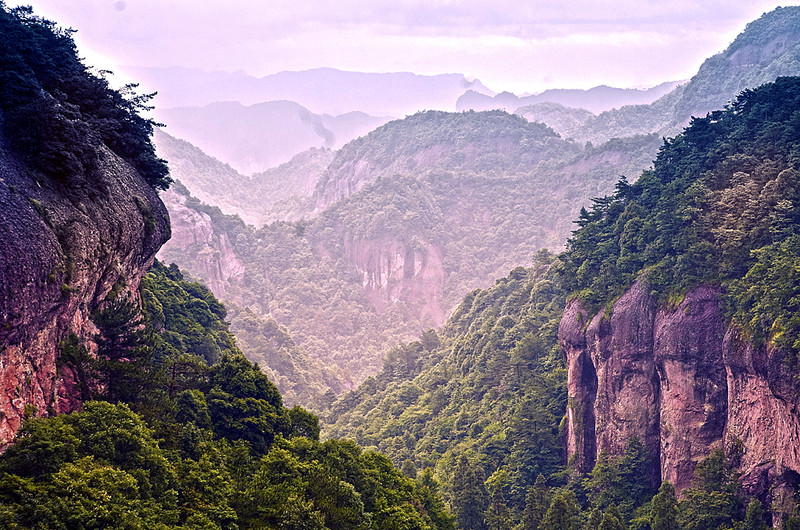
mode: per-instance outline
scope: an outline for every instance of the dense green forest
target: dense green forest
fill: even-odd
[[[28,165],[55,179],[81,188],[83,178],[90,178],[95,167],[96,147],[102,144],[131,164],[153,188],[166,189],[170,182],[166,163],[157,157],[150,141],[154,123],[140,115],[140,111],[148,109],[147,103],[152,95],[136,94],[136,85],[127,85],[121,90],[112,90],[104,76],[110,72],[93,73],[82,63],[71,35],[73,31],[60,28],[54,23],[34,15],[30,7],[7,8],[0,1],[0,105],[3,132]]]
[[[127,298],[111,296],[106,308],[92,316],[99,329],[97,355],[91,355],[75,335],[62,341],[60,361],[76,368],[82,379],[85,403],[82,411],[56,417],[27,419],[13,446],[0,456],[0,520],[4,528],[88,529],[93,528],[167,528],[444,529],[454,528],[452,520],[436,493],[438,486],[428,471],[417,481],[405,476],[384,456],[348,441],[330,440],[320,443],[318,418],[299,407],[285,408],[279,391],[260,370],[240,353],[225,321],[225,309],[202,284],[186,281],[177,267],[156,263],[141,282],[142,309]]]
[[[286,407],[278,389],[261,370],[241,353],[229,328],[226,308],[201,284],[187,280],[176,266],[156,262],[141,280],[138,293],[131,293],[123,276],[101,300],[87,299],[82,305],[92,304],[91,323],[63,323],[75,331],[60,338],[53,367],[33,365],[45,372],[74,375],[74,399],[82,403],[81,410],[58,416],[52,402],[45,411],[26,404],[24,425],[0,457],[0,527],[11,529],[234,529],[238,528],[371,529],[453,529],[453,521],[437,493],[438,485],[428,472],[417,481],[402,474],[386,457],[345,440],[319,441],[319,419],[300,407]],[[133,95],[129,86],[122,93],[111,90],[105,80],[92,74],[79,60],[69,32],[33,15],[30,8],[7,9],[0,3],[0,110],[4,139],[8,139],[34,179],[53,178],[65,201],[76,200],[74,190],[99,192],[98,201],[109,200],[85,180],[93,178],[96,153],[108,148],[132,165],[151,186],[163,190],[170,182],[164,162],[155,157],[150,138],[153,123],[138,115],[148,98]],[[72,292],[64,288],[56,310],[72,304]],[[150,259],[139,244],[140,261]],[[91,286],[105,293],[106,282]],[[74,305],[68,319],[79,319]]]
[[[576,291],[579,297],[596,307],[616,299],[637,278],[645,278],[653,291],[666,300],[678,300],[688,288],[702,282],[725,287],[729,309],[734,319],[758,340],[772,340],[785,347],[800,351],[798,252],[800,212],[800,166],[800,78],[779,78],[776,82],[743,92],[728,108],[694,120],[683,134],[663,144],[652,171],[646,172],[633,185],[621,180],[614,195],[595,200],[591,210],[583,210],[577,222],[580,228],[569,242],[564,259],[568,290]]]
[[[439,332],[428,331],[416,341],[399,345],[387,354],[382,372],[335,402],[328,417],[332,435],[351,436],[362,445],[378,447],[407,472],[432,466],[461,528],[686,528],[765,528],[764,507],[743,495],[735,470],[737,454],[714,453],[696,468],[696,482],[677,499],[669,482],[656,491],[647,471],[652,465],[640,440],[632,439],[623,455],[601,454],[593,471],[585,478],[572,472],[564,454],[560,423],[567,410],[566,372],[555,334],[567,296],[577,296],[597,310],[613,302],[638,278],[667,304],[674,304],[692,286],[708,282],[720,288],[728,301],[728,316],[757,342],[768,341],[784,349],[798,351],[798,303],[800,292],[797,229],[800,224],[800,187],[797,180],[800,158],[800,78],[780,78],[774,83],[746,91],[725,109],[694,120],[684,133],[664,143],[652,168],[632,184],[620,178],[614,194],[594,200],[593,208],[581,212],[566,251],[559,258],[540,251],[534,268],[516,269],[489,289],[471,292]],[[789,518],[784,527],[795,528],[799,519]]]
[[[244,338],[241,344],[246,354],[271,373],[288,399],[321,409],[330,400],[321,398],[328,387],[338,393],[380,370],[383,353],[399,341],[409,341],[426,328],[442,323],[418,312],[418,305],[428,300],[422,297],[395,300],[378,314],[363,285],[363,275],[353,264],[355,245],[367,252],[387,244],[441,254],[442,281],[424,296],[437,296],[442,315],[456,307],[465,293],[489,283],[517,265],[527,265],[541,247],[559,248],[571,230],[571,221],[587,198],[612,191],[620,172],[635,174],[648,165],[660,141],[655,135],[611,141],[601,146],[579,146],[563,140],[545,127],[502,112],[462,113],[425,112],[393,122],[342,149],[328,171],[367,160],[374,165],[374,180],[309,220],[291,223],[277,222],[258,229],[190,197],[184,204],[210,217],[215,235],[226,235],[245,270],[243,277],[225,286],[225,302],[254,311],[259,318],[272,319],[290,333],[297,347],[326,368],[326,375],[313,365],[297,362],[286,370],[272,351]],[[175,262],[190,273],[203,279],[200,254],[208,251],[203,241],[184,250],[166,244],[160,255],[166,262]],[[476,151],[485,138],[502,143],[504,152]],[[234,329],[244,329],[236,310],[231,318]],[[289,372],[309,381],[289,384]],[[438,153],[435,157],[425,153],[432,149]]]

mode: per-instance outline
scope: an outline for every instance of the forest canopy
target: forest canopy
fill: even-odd
[[[0,1],[0,123],[5,137],[11,140],[12,146],[28,165],[59,181],[74,183],[91,177],[97,155],[97,148],[103,145],[132,165],[153,188],[163,190],[171,183],[166,162],[157,157],[150,141],[155,123],[151,120],[141,116],[139,112],[151,110],[147,103],[154,94],[136,94],[136,84],[128,84],[120,90],[113,90],[104,76],[111,72],[94,73],[81,61],[72,37],[73,30],[60,28],[55,23],[36,16],[30,7],[8,8]]]

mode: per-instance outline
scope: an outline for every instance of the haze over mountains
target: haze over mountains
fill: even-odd
[[[624,105],[650,103],[674,87],[675,83],[665,83],[648,90],[597,87],[589,90],[550,90],[534,96],[518,97],[507,92],[496,95],[477,80],[469,81],[462,75],[452,74],[428,76],[405,73],[369,73],[349,72],[326,68],[296,72],[284,72],[258,79],[240,72],[231,74],[222,72],[207,73],[183,68],[131,69],[146,87],[158,87],[156,118],[167,125],[169,134],[190,142],[208,154],[229,164],[244,175],[260,172],[288,161],[296,154],[310,148],[336,149],[390,120],[425,110],[486,110],[502,108],[511,112],[524,105],[545,101],[588,110],[596,113]]]
[[[363,125],[365,113],[317,114],[296,102],[211,102],[193,128],[209,123],[232,141],[198,130],[201,141],[218,142],[217,158],[188,141],[157,130],[157,151],[151,141],[154,122],[139,115],[151,96],[110,89],[107,79],[83,65],[70,34],[26,8],[10,9],[0,2],[0,397],[0,528],[77,528],[385,530],[795,530],[800,528],[800,24],[800,7],[773,10],[749,25],[727,50],[705,61],[696,76],[653,102],[599,112],[531,99],[515,110],[421,111],[386,122],[335,150],[330,148]],[[277,151],[261,153],[259,114],[292,125],[266,141]],[[252,171],[282,152],[288,161],[249,176],[236,169]],[[186,123],[198,117],[186,106],[172,109]]]
[[[544,121],[550,129],[504,113],[422,113],[388,123],[335,151],[319,149],[304,152],[281,166],[247,178],[188,144],[157,135],[159,154],[173,162],[173,175],[188,188],[183,192],[220,209],[217,213],[191,199],[169,200],[176,223],[175,236],[161,254],[208,282],[218,295],[275,320],[313,357],[327,359],[341,370],[337,389],[346,388],[374,372],[389,344],[408,339],[429,325],[440,325],[467,290],[486,285],[516,265],[526,265],[539,248],[559,249],[569,234],[574,216],[591,198],[610,192],[621,173],[633,180],[652,163],[663,134],[672,134],[688,122],[692,113],[703,114],[734,98],[745,79],[755,85],[772,80],[774,75],[800,73],[798,9],[784,8],[769,13],[749,25],[727,50],[706,61],[689,83],[677,87],[649,105],[630,105],[598,114],[549,102],[524,105],[516,113],[533,121]],[[236,213],[257,227],[250,229],[221,213]],[[316,304],[325,309],[312,316],[301,307]],[[248,107],[228,103],[219,107],[243,113]],[[313,130],[324,118],[298,121]],[[296,224],[284,226],[263,226],[282,219]],[[202,219],[203,229],[191,228],[192,219]],[[337,315],[363,324],[344,325]],[[270,361],[262,354],[252,353],[270,367]],[[299,108],[285,102],[283,108]]]

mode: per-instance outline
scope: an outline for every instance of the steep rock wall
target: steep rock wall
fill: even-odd
[[[785,353],[770,347],[755,348],[748,342],[742,341],[735,327],[726,326],[719,292],[707,286],[696,287],[673,309],[661,308],[640,283],[634,284],[610,309],[589,319],[579,300],[572,300],[567,306],[559,328],[559,339],[568,364],[567,452],[578,471],[590,472],[601,450],[618,455],[631,435],[640,437],[652,458],[654,482],[669,480],[680,491],[691,484],[695,466],[717,447],[740,450],[739,467],[745,489],[773,507],[791,502],[788,494],[800,480],[800,412],[798,406],[800,383]]]
[[[404,302],[424,326],[439,326],[445,321],[445,314],[442,304],[444,279],[443,258],[441,250],[437,247],[422,241],[414,245],[392,238],[368,241],[346,238],[344,247],[347,260],[356,270],[362,279],[362,285],[375,309],[380,313],[394,302],[400,301]]]
[[[160,254],[161,259],[169,262],[173,252],[179,255],[184,255],[190,251],[193,256],[193,268],[217,297],[224,297],[230,280],[236,280],[244,274],[244,266],[236,255],[227,234],[217,234],[213,228],[211,218],[206,214],[186,206],[186,197],[170,190],[163,194],[163,198],[170,215],[172,226],[172,238],[164,246]]]
[[[60,359],[60,343],[73,333],[90,348],[96,330],[89,315],[99,307],[112,289],[135,296],[141,276],[151,264],[157,250],[169,236],[169,221],[166,210],[157,195],[129,165],[105,148],[98,149],[97,166],[90,176],[81,181],[56,183],[28,169],[11,156],[0,141],[0,448],[10,442],[26,415],[46,415],[72,411],[80,407],[81,397],[74,371]]]

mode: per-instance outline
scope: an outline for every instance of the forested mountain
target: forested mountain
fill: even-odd
[[[209,283],[219,296],[244,307],[258,306],[259,314],[278,321],[310,357],[339,367],[332,373],[342,389],[379,369],[381,356],[395,340],[410,340],[417,331],[442,323],[466,291],[487,284],[517,265],[526,265],[538,248],[560,249],[570,230],[570,220],[590,197],[607,194],[620,173],[632,178],[648,165],[657,150],[659,134],[675,134],[691,115],[727,101],[736,94],[736,83],[756,83],[780,72],[792,72],[796,61],[798,8],[783,8],[767,14],[750,25],[725,52],[707,61],[693,79],[650,105],[629,106],[597,116],[545,102],[517,110],[529,120],[553,124],[561,139],[548,127],[514,119],[500,112],[462,113],[425,112],[391,122],[333,152],[308,152],[282,167],[244,180],[229,193],[214,184],[213,171],[198,179],[177,152],[176,167],[187,169],[179,178],[201,200],[257,225],[279,219],[299,222],[295,227],[230,230],[236,223],[211,221],[220,217],[181,206],[171,212],[179,221],[174,245],[168,245],[163,255]],[[318,323],[305,306],[309,299],[321,305]],[[597,145],[597,140],[617,135],[626,138]],[[627,137],[635,131],[658,131],[655,135]],[[347,311],[354,311],[353,324],[342,325]],[[305,255],[303,263],[278,256]],[[264,253],[267,247],[277,249],[269,259]],[[291,240],[279,234],[293,232],[299,235]]]
[[[246,223],[260,226],[277,221],[296,221],[310,216],[314,208],[313,194],[318,182],[334,155],[331,150],[313,148],[295,155],[290,161],[252,176],[244,176],[228,165],[210,156],[189,142],[173,137],[161,129],[155,129],[154,140],[158,155],[170,161],[170,175],[190,190],[195,197],[206,203],[217,206],[227,213],[239,215]]]
[[[336,402],[330,412],[331,433],[380,448],[405,468],[434,466],[462,528],[509,528],[518,522],[525,528],[595,528],[612,517],[633,528],[711,528],[764,527],[766,519],[790,529],[797,523],[798,461],[797,349],[798,254],[794,241],[800,228],[800,167],[800,78],[783,78],[756,90],[744,92],[729,108],[694,120],[684,133],[664,144],[653,166],[634,185],[620,179],[615,192],[581,213],[576,231],[559,259],[541,252],[533,269],[516,269],[490,289],[470,293],[437,335],[431,332],[389,351],[382,372]],[[676,502],[675,487],[684,500]]]
[[[226,301],[253,309],[285,326],[300,348],[332,370],[342,382],[336,391],[358,382],[379,369],[383,352],[399,340],[409,340],[426,328],[441,324],[465,292],[490,282],[514,266],[527,263],[540,247],[559,248],[571,229],[569,220],[590,197],[609,192],[620,173],[635,174],[646,166],[660,139],[653,136],[634,138],[589,148],[561,139],[548,128],[500,111],[477,113],[447,113],[430,111],[389,123],[337,152],[316,188],[316,205],[320,210],[313,219],[295,224],[278,223],[256,229],[190,199],[168,200],[175,223],[175,235],[160,255],[203,279]],[[261,360],[268,357],[247,351]],[[281,387],[293,399],[291,390]]]
[[[460,111],[467,110],[484,110],[501,109],[512,112],[521,107],[543,103],[552,103],[571,108],[583,109],[596,114],[626,105],[649,104],[665,95],[677,86],[680,82],[666,82],[647,89],[629,89],[600,86],[586,90],[574,89],[550,89],[537,94],[520,97],[508,92],[503,92],[493,96],[473,91],[468,91],[457,100],[456,109]]]
[[[247,528],[368,529],[409,528],[429,530],[455,528],[429,471],[417,481],[400,473],[386,457],[347,441],[319,441],[319,419],[300,407],[286,408],[274,383],[240,353],[225,321],[226,309],[205,286],[185,279],[178,268],[153,261],[156,250],[169,236],[169,222],[155,189],[164,190],[170,183],[164,162],[156,157],[150,141],[153,123],[137,114],[148,100],[127,88],[121,94],[87,69],[78,57],[71,33],[23,8],[7,9],[0,1],[0,206],[0,380],[0,527],[11,529],[228,529]]]
[[[285,408],[276,386],[240,353],[224,321],[226,310],[203,285],[186,281],[176,266],[166,267],[157,262],[140,283],[141,309],[125,296],[116,297],[92,317],[99,331],[97,354],[91,354],[75,334],[60,343],[60,361],[75,370],[81,390],[82,411],[50,418],[28,418],[14,443],[0,458],[0,520],[5,528],[82,528],[225,529],[245,528],[380,529],[398,527],[449,529],[454,525],[436,493],[437,485],[429,473],[418,482],[401,474],[384,455],[363,450],[353,443],[333,440],[320,443],[318,419],[299,407]]]
[[[167,124],[170,134],[190,142],[215,158],[223,160],[240,172],[247,175],[263,171],[289,161],[296,154],[311,148],[337,149],[346,143],[387,122],[389,118],[371,116],[363,112],[352,112],[336,116],[315,114],[298,104],[290,101],[270,101],[247,106],[237,102],[215,102],[202,107],[179,107],[158,111],[158,119]]]

